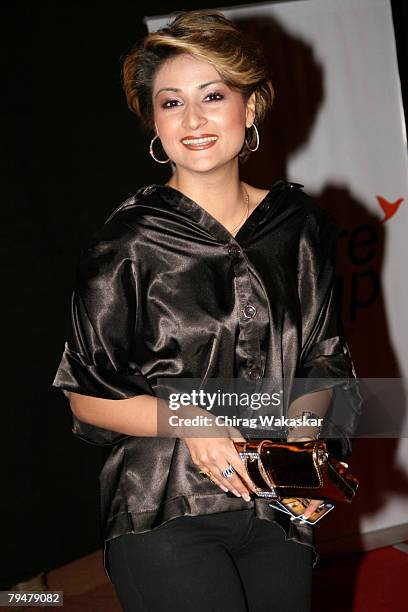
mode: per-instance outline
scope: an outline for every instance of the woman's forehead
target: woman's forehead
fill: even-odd
[[[186,54],[167,59],[156,73],[154,81],[155,94],[162,88],[185,89],[199,89],[214,81],[223,82],[223,80],[218,72],[212,64],[206,61],[201,60]]]

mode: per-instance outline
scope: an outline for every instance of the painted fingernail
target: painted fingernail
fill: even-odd
[[[234,489],[232,489],[232,491],[237,497],[241,497],[240,493],[236,490]]]
[[[249,495],[248,494],[244,494],[243,497],[244,500],[248,502],[252,500],[251,499]]]
[[[220,486],[224,492],[228,492],[230,490],[224,486],[220,485]]]

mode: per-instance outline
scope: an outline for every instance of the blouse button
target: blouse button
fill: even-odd
[[[241,252],[241,250],[238,245],[233,243],[228,246],[228,253],[233,256],[239,256]]]
[[[258,368],[253,368],[248,371],[248,375],[250,379],[254,380],[259,379],[262,377]]]
[[[246,318],[251,318],[255,317],[257,311],[255,306],[251,304],[247,304],[243,310],[243,313]]]

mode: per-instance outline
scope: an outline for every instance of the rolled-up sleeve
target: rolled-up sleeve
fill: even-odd
[[[89,245],[81,253],[76,272],[76,281],[71,297],[71,318],[68,338],[52,386],[59,388],[65,393],[70,392],[106,399],[120,400],[143,394],[154,395],[148,381],[134,361],[135,333],[137,322],[137,300],[135,262],[132,256],[126,229],[121,231],[116,223],[94,236]],[[111,444],[128,436],[83,423],[73,415],[74,427],[72,432],[87,441],[99,444]]]
[[[292,400],[300,396],[320,389],[333,387],[333,395],[331,405],[326,417],[323,435],[337,440],[339,446],[337,454],[343,457],[349,456],[351,449],[350,438],[356,429],[358,418],[361,412],[361,399],[355,368],[345,336],[336,291],[336,270],[338,239],[338,230],[333,214],[315,205],[308,213],[299,244],[298,275],[298,291],[300,304],[302,327],[301,332],[302,344],[296,372],[296,378]]]

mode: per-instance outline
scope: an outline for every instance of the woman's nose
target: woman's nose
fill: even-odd
[[[192,104],[186,106],[183,118],[183,127],[186,128],[196,129],[200,126],[205,124],[207,120],[199,105]]]

